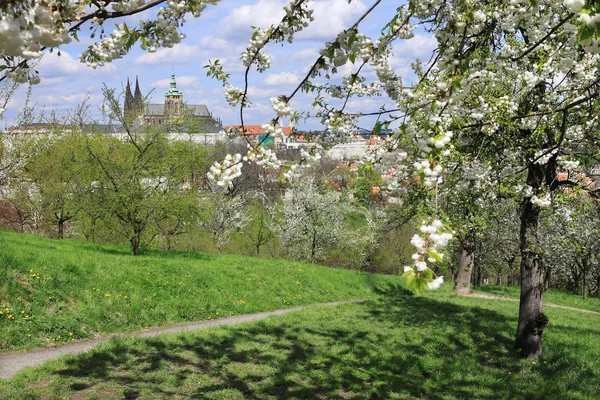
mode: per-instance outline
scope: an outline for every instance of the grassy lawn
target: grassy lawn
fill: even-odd
[[[596,316],[549,308],[550,323],[544,335],[544,356],[534,362],[511,357],[518,303],[458,297],[450,294],[447,286],[439,292],[420,296],[410,296],[400,289],[392,288],[367,302],[336,307],[316,307],[260,322],[213,329],[192,334],[166,335],[151,339],[114,339],[83,355],[66,357],[37,368],[23,371],[11,380],[0,382],[0,395],[7,399],[117,399],[179,399],[190,398],[213,399],[334,399],[599,399],[600,392],[600,319]]]
[[[585,299],[580,295],[575,294],[555,289],[550,289],[545,292],[543,298],[545,302],[553,303],[558,305],[567,306],[595,311],[600,312],[600,298],[592,297]],[[519,299],[520,295],[520,288],[517,286],[479,286],[472,289],[476,292],[480,292],[501,295],[514,298]]]
[[[354,271],[334,269],[282,260],[269,260],[229,255],[222,256],[197,253],[151,252],[138,257],[131,256],[129,247],[110,246],[69,240],[55,241],[35,236],[0,231],[0,351],[13,350],[67,343],[80,338],[90,338],[99,333],[126,331],[178,322],[211,319],[237,314],[250,313],[312,303],[374,296],[372,288],[398,281],[398,277],[365,274]]]

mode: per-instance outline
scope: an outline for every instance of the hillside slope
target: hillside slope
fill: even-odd
[[[283,260],[269,260],[230,255],[213,255],[201,253],[150,252],[138,257],[131,256],[129,248],[68,240],[58,241],[0,230],[0,351],[13,350],[71,342],[79,338],[90,338],[98,334],[133,330],[177,322],[210,319],[231,315],[278,309],[290,306],[371,296],[374,287],[383,287],[390,283],[400,281],[398,277],[371,275],[354,271],[334,269]]]

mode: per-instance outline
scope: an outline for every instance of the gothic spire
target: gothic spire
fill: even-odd
[[[142,110],[143,108],[143,97],[140,90],[138,78],[136,75],[136,84],[134,96],[133,101],[134,108],[137,110]]]
[[[127,80],[127,84],[125,92],[124,108],[124,112],[126,117],[130,115],[130,114],[133,110],[134,106],[134,99],[131,90],[131,86],[128,78]]]

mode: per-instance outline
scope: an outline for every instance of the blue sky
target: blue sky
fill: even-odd
[[[80,35],[80,43],[74,42],[62,48],[60,57],[55,53],[45,55],[38,67],[42,82],[33,88],[32,101],[38,110],[55,108],[60,114],[73,109],[89,94],[90,117],[99,118],[103,83],[121,92],[128,77],[133,80],[138,76],[143,94],[151,92],[151,102],[162,103],[172,69],[176,73],[178,87],[183,93],[185,102],[192,104],[206,104],[213,115],[222,119],[225,124],[239,124],[238,111],[227,104],[223,96],[221,83],[211,80],[203,67],[209,60],[220,59],[231,76],[230,82],[238,87],[243,84],[243,67],[239,59],[251,35],[251,26],[267,27],[280,21],[287,0],[223,0],[216,6],[208,6],[200,18],[190,17],[182,30],[188,37],[171,49],[160,49],[155,53],[144,52],[137,46],[124,58],[95,70],[79,62],[78,54],[94,40],[84,36],[85,28]],[[263,124],[274,116],[269,101],[269,97],[289,94],[301,80],[317,57],[324,42],[334,39],[340,31],[352,25],[372,4],[373,0],[353,0],[349,5],[347,0],[316,0],[312,2],[316,19],[309,28],[299,34],[293,44],[269,44],[266,51],[271,54],[272,68],[261,74],[251,71],[249,96],[253,106],[245,112],[245,123]],[[410,63],[417,58],[427,61],[436,41],[422,32],[418,32],[414,38],[395,46],[392,67],[410,83]],[[361,25],[361,31],[375,39],[383,26],[394,14],[401,1],[385,0]],[[350,101],[348,110],[375,111],[384,103],[391,105],[385,98],[357,98]],[[24,103],[26,89],[22,87],[14,96],[7,108],[5,123],[11,123]],[[308,111],[312,97],[300,96],[291,103],[295,110]],[[129,18],[125,21],[130,25],[151,17],[152,9]],[[321,126],[318,120],[310,119],[298,128],[318,130]],[[352,63],[340,68],[340,73],[350,73]],[[109,21],[104,25],[107,32],[112,31],[115,22]],[[373,70],[363,69],[367,78],[374,78]],[[367,127],[374,121],[365,120],[363,124]]]

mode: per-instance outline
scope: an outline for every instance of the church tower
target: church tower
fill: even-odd
[[[165,94],[165,115],[167,114],[176,115],[180,113],[182,108],[183,102],[183,94],[177,88],[174,72],[173,70],[171,77],[170,86],[169,90]]]
[[[136,75],[136,85],[133,100],[133,106],[135,110],[138,115],[142,113],[144,108],[144,101],[139,85],[138,78]]]
[[[131,89],[129,78],[127,80],[127,84],[125,92],[124,109],[124,116],[126,120],[129,120],[134,117],[135,113],[134,112],[134,98],[132,94]]]

